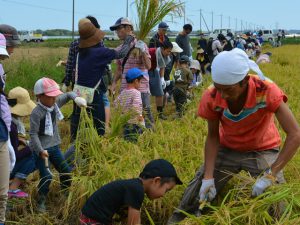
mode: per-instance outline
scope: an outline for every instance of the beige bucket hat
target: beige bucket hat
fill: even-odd
[[[30,98],[29,94],[27,90],[21,87],[16,87],[9,91],[8,96],[8,101],[10,102],[10,107],[11,113],[16,115],[19,116],[29,116],[34,108],[36,107],[36,105]],[[11,104],[14,100],[15,100],[15,104]]]

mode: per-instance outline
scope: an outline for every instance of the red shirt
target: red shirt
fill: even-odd
[[[230,113],[226,100],[222,99],[220,94],[214,86],[210,86],[203,94],[198,110],[198,115],[204,119],[213,120],[220,120],[220,125],[219,131],[220,137],[220,145],[236,151],[260,151],[279,147],[281,143],[280,135],[274,121],[274,114],[281,103],[287,101],[287,97],[279,87],[270,80],[261,81],[258,77],[259,76],[251,75],[249,80],[247,97],[244,108],[242,110],[237,116]]]

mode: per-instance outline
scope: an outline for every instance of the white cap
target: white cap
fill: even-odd
[[[0,55],[2,55],[8,57],[9,57],[9,55],[6,49],[6,39],[4,35],[0,33]]]
[[[237,83],[244,79],[247,75],[250,69],[256,72],[258,76],[259,76],[261,80],[266,80],[262,72],[254,61],[249,59],[247,54],[243,50],[236,48],[232,49],[234,50],[228,51],[224,51],[217,55],[214,59],[212,63],[212,78],[214,82],[223,85],[232,85]]]
[[[179,53],[183,52],[183,49],[179,47],[179,46],[176,42],[172,42],[173,47],[171,51],[171,52],[175,53]]]
[[[192,60],[190,64],[190,68],[193,69],[191,68],[198,70],[200,70],[200,64],[198,60]]]

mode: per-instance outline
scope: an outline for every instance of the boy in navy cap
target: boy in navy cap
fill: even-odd
[[[162,45],[167,39],[169,42],[169,39],[166,34],[169,27],[166,22],[160,22],[158,26],[158,30],[156,34],[150,39],[148,48],[157,48],[162,47]]]
[[[138,89],[142,78],[145,73],[139,69],[135,67],[136,68],[129,69],[127,73],[125,79],[126,77],[127,86],[121,93],[118,97],[115,102],[116,105],[119,106],[124,114],[129,113],[131,114],[131,116],[124,128],[124,139],[129,141],[136,142],[138,137],[143,131],[143,127],[145,127],[145,122],[142,114],[143,110],[142,100],[141,93]]]
[[[169,162],[163,159],[157,159],[149,162],[144,168],[138,178],[123,180],[117,180],[105,185],[99,189],[88,199],[83,208],[80,220],[81,225],[106,225],[114,223],[112,217],[124,207],[128,208],[127,224],[141,224],[140,209],[144,199],[144,194],[146,194],[150,200],[159,198],[164,196],[166,192],[167,192],[174,188],[176,184],[182,185],[182,182],[178,177],[174,166]]]

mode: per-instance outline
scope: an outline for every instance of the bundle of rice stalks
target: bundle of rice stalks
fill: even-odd
[[[174,0],[137,0],[135,1],[137,10],[138,17],[137,30],[139,31],[137,37],[141,40],[145,40],[150,31],[161,21],[162,21],[165,16],[169,14],[171,16],[181,16],[183,11],[182,8],[182,4],[180,1]]]
[[[135,1],[137,12],[137,18],[138,16],[137,25],[137,38],[140,40],[145,40],[150,31],[160,22],[161,22],[166,15],[175,16],[181,16],[183,11],[182,4],[179,0],[137,0]],[[132,51],[132,55],[136,56],[136,57],[140,55],[140,50],[136,48]]]
[[[299,211],[300,207],[300,183],[284,184],[273,186],[261,195],[255,198],[251,197],[251,185],[244,186],[239,184],[229,191],[220,204],[216,206],[208,204],[206,205],[205,214],[203,214],[199,217],[185,213],[189,218],[182,222],[181,224],[217,224],[221,225],[225,224],[230,225],[243,225],[248,224],[250,225],[255,224],[259,225],[274,224],[291,224],[297,221],[297,225],[300,221],[300,215]],[[249,177],[247,178],[249,182]]]

